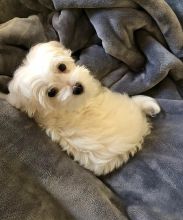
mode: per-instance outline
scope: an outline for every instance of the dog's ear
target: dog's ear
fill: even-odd
[[[35,104],[34,104],[30,102],[26,102],[29,104],[25,107],[24,111],[28,114],[28,116],[32,118],[32,116],[33,118],[36,112],[36,108]]]
[[[13,93],[12,90],[8,95],[8,100],[7,100],[10,104],[16,108],[22,110],[20,111],[26,112],[28,116],[32,118],[32,116],[33,118],[36,112],[36,108],[37,110],[35,103],[26,97],[21,93],[15,93],[17,92]]]
[[[15,107],[27,113],[29,117],[33,117],[36,111],[36,105],[32,99],[32,95],[29,89],[31,87],[26,84],[25,77],[24,77],[26,73],[22,67],[20,67],[16,72],[15,76],[14,77],[10,82],[8,88],[9,89],[8,102]]]

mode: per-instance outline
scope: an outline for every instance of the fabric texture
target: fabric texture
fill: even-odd
[[[153,127],[152,134],[147,137],[142,150],[124,166],[109,175],[98,178],[88,171],[81,167],[59,149],[32,120],[3,101],[0,102],[0,219],[5,220],[18,219],[78,219],[109,220],[117,219],[148,220],[181,220],[183,215],[183,179],[182,175],[183,165],[183,138],[182,134],[183,124],[183,11],[183,0],[104,0],[100,1],[94,0],[38,0],[34,1],[30,0],[1,0],[0,8],[0,90],[7,93],[7,85],[12,76],[15,69],[19,65],[31,46],[37,43],[53,40],[58,40],[72,51],[77,64],[87,66],[95,77],[99,79],[104,85],[117,92],[126,92],[130,95],[145,94],[156,97],[162,108],[162,112],[158,117],[153,119]]]

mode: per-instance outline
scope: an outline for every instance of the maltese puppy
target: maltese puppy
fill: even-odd
[[[97,175],[101,175],[106,174],[117,168],[123,164],[141,148],[145,136],[150,133],[151,127],[147,116],[154,116],[160,112],[160,107],[154,99],[146,96],[135,96],[130,98],[129,95],[113,92],[102,86],[98,80],[96,80],[84,66],[77,66],[71,56],[71,52],[63,47],[59,42],[51,41],[52,42],[38,44],[31,49],[23,63],[16,71],[12,80],[9,85],[9,95],[1,94],[1,98],[5,99],[13,106],[27,113],[29,117],[33,117],[38,124],[43,128],[53,141],[59,143],[63,150],[74,157],[75,161],[79,162],[79,164],[92,171]]]

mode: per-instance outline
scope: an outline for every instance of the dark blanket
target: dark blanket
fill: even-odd
[[[153,120],[153,130],[151,135],[146,139],[143,150],[140,152],[123,167],[109,175],[98,178],[74,162],[53,143],[49,139],[34,122],[10,106],[5,101],[0,101],[0,214],[0,220],[49,219],[81,219],[106,220],[110,219],[157,220],[181,220],[183,215],[183,137],[182,133],[183,125],[183,30],[183,0],[104,0],[100,1],[94,0],[36,0],[0,0],[0,87],[1,91],[7,92],[7,83],[31,46],[37,43],[52,40],[60,40],[65,46],[73,51],[73,56],[78,64],[83,64],[88,67],[97,78],[105,85],[113,90],[120,92],[127,92],[131,95],[144,93],[157,98],[162,108],[162,113]]]

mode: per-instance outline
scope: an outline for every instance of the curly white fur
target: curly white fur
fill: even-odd
[[[160,112],[160,108],[154,99],[144,96],[135,96],[131,98],[125,94],[119,94],[111,91],[106,88],[101,86],[100,82],[93,78],[85,67],[76,65],[71,57],[70,51],[65,49],[59,42],[49,42],[36,45],[31,49],[23,63],[16,71],[13,79],[9,85],[9,93],[6,98],[8,102],[17,108],[27,113],[30,117],[34,117],[37,122],[55,142],[59,143],[63,150],[67,151],[67,153],[73,155],[74,159],[86,168],[92,171],[97,175],[107,174],[127,161],[131,153],[132,157],[140,148],[141,150],[144,137],[149,134],[151,127],[146,115],[155,115]],[[84,87],[84,92],[80,95],[73,95],[72,90],[73,86],[76,82],[80,82]],[[59,92],[55,97],[48,97],[47,93],[48,89],[56,86]],[[59,63],[64,63],[68,69],[62,74],[58,69]]]

